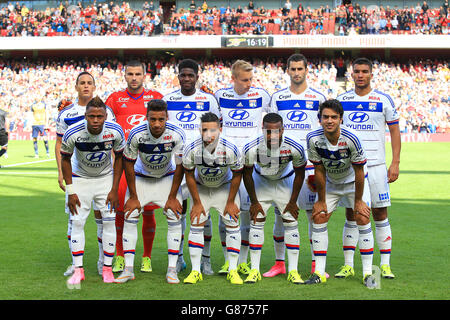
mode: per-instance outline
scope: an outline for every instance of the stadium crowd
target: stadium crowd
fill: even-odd
[[[0,59],[0,108],[9,111],[10,126],[9,130],[30,131],[33,119],[31,107],[37,104],[46,104],[50,119],[49,128],[53,131],[58,113],[57,107],[62,99],[73,100],[76,96],[74,85],[77,74],[83,70],[87,70],[96,78],[96,94],[105,100],[112,92],[125,87],[122,62],[115,58],[94,58],[75,60],[38,60],[34,62]],[[374,60],[374,74],[373,87],[391,95],[400,114],[400,128],[402,132],[450,132],[450,90],[448,84],[450,80],[448,61],[417,60],[408,64],[397,64]],[[308,85],[321,91],[329,98],[335,97],[346,90],[337,79],[337,60],[327,60],[311,59],[309,65]],[[146,87],[166,94],[178,88],[176,58],[169,60],[150,60],[144,61],[147,67]],[[279,60],[274,58],[266,60],[254,59],[254,86],[264,88],[271,94],[289,85],[289,80],[284,71],[285,65]],[[229,86],[231,82],[231,61],[217,59],[212,61],[201,61],[200,83],[214,91]],[[348,90],[352,87],[349,67],[346,74]]]
[[[325,34],[329,33],[338,35],[400,33],[421,34],[448,34],[450,22],[450,14],[448,10],[448,0],[444,0],[441,6],[430,8],[426,1],[415,6],[407,6],[403,8],[386,6],[361,6],[357,3],[342,5],[332,8],[322,5],[318,8],[304,7],[300,1],[294,4],[287,0],[283,7],[278,9],[267,9],[250,0],[248,6],[226,7],[209,6],[207,1],[193,1],[189,7],[183,8],[172,7],[168,13],[160,6],[156,6],[152,1],[144,3],[141,8],[132,8],[129,2],[99,2],[95,1],[87,3],[80,2],[76,5],[69,5],[68,1],[63,2],[57,7],[48,7],[44,10],[29,8],[24,4],[10,2],[0,9],[0,36],[5,37],[36,36],[55,36],[132,35],[149,36],[163,34],[293,34]]]

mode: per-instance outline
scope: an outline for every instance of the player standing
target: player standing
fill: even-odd
[[[199,79],[199,67],[198,63],[191,59],[184,59],[178,65],[178,79],[181,88],[162,97],[167,103],[169,120],[183,129],[186,135],[186,146],[200,136],[200,120],[202,115],[208,112],[213,112],[220,120],[222,116],[217,101],[213,95],[196,88],[197,83]],[[214,273],[211,267],[210,256],[210,251],[212,232],[212,226],[210,218],[204,226],[204,232],[205,240],[202,257],[201,266],[203,273],[210,275]],[[183,207],[182,224],[183,232],[178,261],[177,266],[179,272],[186,267],[183,256],[184,236],[186,225],[187,198],[189,197],[189,191],[184,179],[182,183]]]
[[[270,112],[270,95],[263,88],[252,87],[253,75],[253,66],[248,62],[241,60],[237,60],[231,67],[233,86],[228,88],[220,89],[215,93],[218,102],[222,113],[223,135],[237,146],[241,154],[245,144],[262,134],[262,121],[264,114]],[[248,257],[249,243],[250,220],[249,216],[250,200],[243,182],[242,182],[239,190],[241,211],[240,215],[241,241],[241,246],[238,264],[238,272],[245,274],[249,274],[250,270],[247,261]],[[219,224],[220,233],[225,259],[227,258],[226,251],[224,226]],[[219,273],[224,274],[228,273],[228,261],[226,260]]]
[[[174,124],[168,121],[167,106],[166,101],[155,99],[148,103],[147,121],[133,128],[130,132],[124,154],[124,168],[128,187],[126,192],[124,210],[125,216],[123,234],[123,246],[125,257],[125,270],[116,278],[115,283],[124,283],[135,278],[134,273],[134,260],[137,237],[137,226],[141,212],[141,207],[151,203],[163,207],[168,223],[167,239],[168,251],[168,267],[166,277],[167,283],[179,283],[176,268],[181,238],[181,222],[180,218],[182,210],[181,202],[182,198],[179,189],[183,176],[182,159],[185,137],[184,131]]]
[[[284,130],[282,117],[276,113],[267,113],[263,119],[263,125],[264,135],[248,143],[244,148],[244,168],[243,179],[251,201],[250,212],[251,220],[249,238],[251,269],[245,283],[254,283],[262,279],[259,270],[262,246],[264,242],[264,227],[268,209],[273,205],[279,209],[284,229],[284,236],[287,250],[289,274],[287,280],[295,284],[304,283],[297,271],[300,241],[297,221],[299,209],[297,205],[298,196],[304,180],[306,160],[304,149],[298,142],[293,139],[283,135]]]
[[[392,234],[386,208],[391,205],[389,183],[395,182],[399,175],[399,169],[401,145],[401,139],[399,125],[399,117],[392,99],[389,95],[372,88],[370,83],[373,77],[371,61],[365,58],[358,58],[352,64],[352,76],[355,88],[337,97],[344,109],[344,124],[356,131],[367,154],[368,178],[371,196],[372,212],[375,224],[375,236],[380,252],[381,259],[380,266],[382,277],[391,279],[395,277],[390,268],[390,258],[392,243]],[[353,258],[356,245],[357,232],[354,214],[351,208],[346,208],[346,215],[347,220],[344,226],[343,235],[344,265],[335,276],[339,278],[345,278],[354,274],[353,265]],[[388,170],[386,170],[385,155],[385,141],[386,123],[388,126],[391,139],[392,160]]]
[[[369,276],[372,274],[373,238],[370,221],[370,197],[365,167],[366,157],[359,139],[351,129],[341,125],[343,114],[342,106],[338,100],[327,100],[319,106],[319,115],[322,128],[314,130],[307,135],[307,146],[308,158],[315,166],[315,180],[317,191],[317,200],[313,207],[312,244],[316,261],[316,268],[314,273],[304,284],[311,284],[322,283],[326,282],[325,270],[328,245],[328,234],[327,225],[330,217],[340,201],[345,205],[354,209],[359,234],[358,239],[362,261],[363,277],[363,284],[368,285]]]
[[[35,155],[35,158],[39,158],[38,145],[37,141],[39,136],[43,137],[44,144],[46,151],[47,157],[50,157],[49,150],[48,140],[48,136],[46,131],[48,124],[48,112],[45,103],[41,101],[36,103],[32,107],[31,105],[31,110],[33,115],[32,134],[33,143]]]
[[[186,181],[193,202],[190,211],[191,224],[189,236],[189,248],[192,265],[192,271],[183,282],[193,284],[202,279],[201,266],[201,257],[204,244],[204,238],[203,231],[205,223],[209,220],[211,207],[217,210],[220,218],[226,227],[226,243],[229,265],[229,271],[227,279],[233,284],[242,284],[243,282],[237,271],[237,262],[239,254],[240,242],[239,217],[239,208],[235,201],[241,181],[242,169],[241,156],[236,146],[221,136],[221,126],[219,117],[213,113],[209,112],[202,115],[201,120],[201,137],[186,146],[183,159],[183,165],[185,169]]]
[[[113,111],[116,117],[116,121],[121,125],[125,133],[125,137],[128,138],[129,133],[134,126],[145,123],[146,111],[146,103],[153,99],[158,99],[162,98],[162,94],[153,90],[148,90],[144,88],[145,72],[145,67],[141,62],[134,60],[127,63],[125,67],[125,80],[127,84],[127,88],[123,90],[112,93],[108,98],[106,103]],[[143,217],[142,232],[144,249],[141,266],[141,272],[152,272],[151,255],[153,243],[155,235],[156,223],[154,211],[157,207],[153,205],[148,205],[144,207]],[[124,214],[123,209],[125,193],[127,188],[125,174],[123,174],[121,179],[119,191],[120,204],[116,211],[116,230],[117,234],[116,251],[116,256],[113,268],[113,272],[122,272],[125,264],[124,257],[122,236],[124,224]]]
[[[90,212],[93,201],[101,213],[103,224],[102,237],[103,241],[104,263],[102,270],[103,282],[110,283],[114,282],[112,271],[112,261],[114,254],[116,237],[114,220],[115,216],[114,208],[118,203],[117,191],[122,170],[122,152],[125,146],[124,134],[122,128],[115,122],[106,120],[106,106],[100,98],[96,97],[89,102],[86,107],[86,120],[71,125],[63,135],[61,149],[61,166],[68,196],[67,204],[71,214],[72,226],[72,253],[75,270],[67,282],[69,286],[79,285],[84,278],[83,259],[85,244],[84,226]],[[114,165],[112,165],[112,152],[114,152]],[[74,161],[70,160],[74,154]]]
[[[66,191],[62,172],[61,161],[61,155],[60,151],[62,142],[62,138],[69,126],[79,122],[85,120],[86,106],[92,99],[96,88],[94,78],[89,72],[83,71],[76,76],[75,89],[77,93],[77,99],[60,110],[56,123],[56,133],[55,154],[58,170],[58,183],[61,190]],[[100,211],[96,208],[95,201],[92,205],[94,212],[95,220],[97,228],[97,235],[99,252],[99,256],[97,264],[99,274],[102,275],[103,259],[104,255],[103,251],[102,236],[103,231],[102,218]],[[71,246],[72,242],[71,239],[72,221],[70,218],[70,212],[67,203],[68,197],[66,192],[66,205],[65,212],[69,215],[67,236],[70,252],[72,252]],[[107,106],[107,121],[115,121],[114,115],[111,109]],[[63,274],[66,276],[72,275],[74,271],[74,266],[72,263]]]
[[[273,94],[271,100],[271,105],[273,112],[277,112],[283,118],[284,130],[284,134],[298,141],[306,151],[306,134],[320,127],[317,115],[319,105],[326,100],[325,96],[318,91],[308,86],[306,79],[308,72],[307,58],[301,54],[293,54],[288,59],[286,65],[286,72],[290,79],[290,86]],[[276,261],[269,271],[263,274],[264,277],[273,277],[279,274],[285,274],[285,265],[284,261],[285,253],[285,247],[283,235],[283,225],[280,213],[277,208],[275,211],[275,221],[273,233],[274,241],[275,257]],[[315,201],[316,195],[313,184],[314,176],[314,167],[310,162],[306,165],[305,172],[305,178],[299,197],[298,204],[300,208],[305,210],[309,221],[308,229],[310,242],[311,244],[311,234],[312,222],[311,218],[313,205]],[[311,273],[315,272],[315,259],[311,245],[312,264]]]

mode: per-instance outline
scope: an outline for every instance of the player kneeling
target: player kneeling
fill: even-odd
[[[102,273],[103,281],[111,284],[114,280],[111,267],[114,254],[116,238],[115,225],[115,213],[114,209],[118,204],[118,197],[117,193],[119,181],[122,171],[122,152],[125,146],[124,132],[121,127],[114,122],[106,120],[106,106],[100,98],[96,97],[89,102],[86,107],[85,120],[77,123],[69,127],[64,134],[60,151],[62,156],[61,167],[66,186],[68,206],[71,214],[72,226],[72,232],[71,236],[73,263],[75,271],[66,283],[70,286],[77,286],[84,278],[83,259],[85,244],[84,226],[93,202],[101,213],[103,226],[102,237],[103,241],[104,263]],[[114,165],[112,165],[111,156],[113,150],[115,155]]]
[[[297,271],[299,251],[298,211],[297,200],[304,178],[306,161],[303,147],[295,140],[283,135],[283,120],[281,116],[275,113],[267,113],[263,119],[263,127],[264,135],[248,143],[244,148],[244,166],[243,180],[251,201],[250,212],[251,221],[249,239],[251,266],[250,273],[244,282],[249,283],[254,283],[261,280],[260,267],[261,252],[264,241],[264,227],[268,210],[273,204],[281,213],[284,229],[284,236],[288,259],[288,267],[289,271],[287,280],[292,283],[299,284],[304,282]]]
[[[125,215],[123,234],[123,246],[125,262],[125,270],[115,279],[115,283],[123,283],[134,279],[134,261],[137,238],[137,226],[141,212],[144,206],[151,203],[163,208],[168,222],[167,240],[168,250],[168,267],[166,277],[167,283],[179,283],[176,270],[176,264],[178,257],[182,231],[181,227],[182,197],[179,189],[183,176],[183,171],[181,159],[185,141],[185,134],[183,130],[174,124],[168,121],[167,104],[164,100],[155,99],[148,102],[147,109],[147,122],[136,126],[130,131],[124,152],[124,167],[128,187],[125,197],[124,211]]]
[[[237,147],[220,135],[222,130],[219,119],[215,114],[208,112],[201,117],[201,137],[187,146],[185,150],[183,160],[186,182],[193,201],[190,213],[191,224],[188,243],[192,267],[192,271],[183,283],[193,284],[203,279],[200,271],[202,250],[204,246],[204,226],[209,217],[212,208],[218,211],[221,219],[226,228],[226,244],[229,263],[229,270],[227,278],[233,284],[242,284],[243,282],[237,271],[237,263],[239,255],[241,239],[239,225],[239,196],[236,200],[241,180],[241,172],[243,167]]]

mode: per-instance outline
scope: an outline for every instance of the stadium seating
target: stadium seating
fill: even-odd
[[[167,12],[158,8],[151,10],[147,7],[132,9],[128,2],[117,2],[112,6],[105,3],[94,5],[90,2],[84,2],[76,7],[70,5],[70,11],[62,4],[55,8],[48,8],[44,10],[28,8],[24,5],[4,3],[0,10],[0,37],[36,36],[113,35],[139,35],[148,36],[162,34],[193,34],[195,30],[199,34],[223,34],[222,26],[218,21],[225,20],[229,26],[227,33],[232,33],[238,29],[253,34],[260,24],[265,26],[264,34],[307,34],[311,33],[332,34],[340,27],[345,36],[351,31],[360,34],[384,34],[388,33],[401,34],[448,34],[450,19],[448,8],[430,8],[425,10],[421,6],[400,8],[394,7],[372,6],[368,7],[350,4],[330,9],[322,7],[313,9],[309,7],[292,9],[289,13],[283,13],[283,9],[270,9],[262,13],[258,7],[252,12],[244,8],[243,13],[237,13],[234,7],[221,13],[222,8],[210,7],[204,12],[199,8],[192,13],[186,8],[179,8],[175,11]],[[212,27],[207,19],[213,19]],[[317,27],[321,21],[323,28]]]
[[[12,122],[12,130],[31,130],[31,118],[30,107],[37,103],[46,103],[52,120],[50,125],[54,130],[54,122],[58,114],[57,107],[62,99],[72,100],[75,98],[74,85],[77,74],[86,68],[96,78],[97,94],[104,99],[112,92],[124,87],[122,64],[115,58],[95,58],[65,61],[60,60],[27,62],[0,58],[0,85],[1,91],[0,108],[9,111]],[[423,122],[430,132],[450,132],[448,86],[450,72],[447,61],[427,61],[417,60],[409,64],[398,64],[375,61],[373,87],[391,95],[401,116],[400,127],[403,132],[417,132]],[[347,87],[343,89],[336,79],[336,60],[322,60],[310,58],[308,84],[321,91],[330,99],[352,87],[349,70],[347,70]],[[164,94],[173,91],[178,85],[174,60],[162,61],[144,60],[149,70],[145,86],[159,91]],[[281,64],[274,59],[261,60],[254,59],[255,70],[254,85],[264,88],[271,94],[289,84]],[[201,64],[201,82],[214,91],[231,84],[231,60],[218,60]],[[156,72],[156,64],[161,64],[161,68]]]

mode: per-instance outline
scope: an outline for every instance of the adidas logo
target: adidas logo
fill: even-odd
[[[391,240],[393,239],[389,236],[382,242],[386,242]]]

